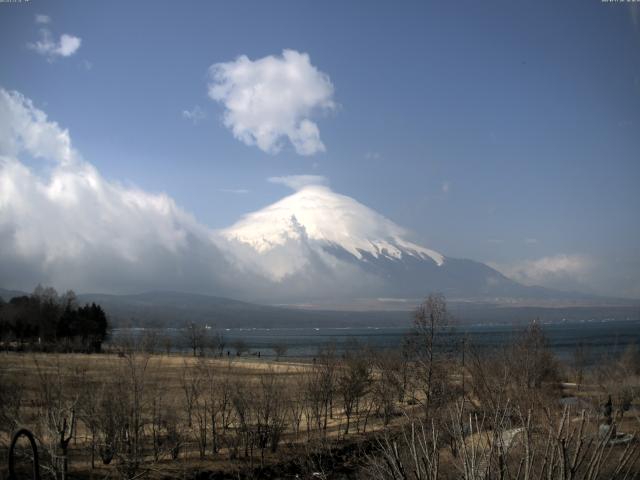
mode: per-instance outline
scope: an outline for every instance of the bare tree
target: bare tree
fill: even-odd
[[[202,361],[199,366],[201,373],[203,394],[206,398],[208,411],[208,421],[210,430],[211,448],[212,453],[217,453],[220,447],[220,435],[225,433],[229,426],[231,407],[231,384],[229,375],[226,373],[219,374],[216,370],[215,365],[208,361]]]
[[[280,439],[286,425],[287,390],[284,388],[283,378],[272,371],[260,375],[259,384],[255,401],[255,422],[256,437],[261,456],[261,465],[264,465],[264,454],[267,447],[274,453],[276,452]]]
[[[166,355],[168,356],[171,354],[173,347],[173,339],[171,335],[167,333],[165,333],[162,337],[161,342],[164,349]]]
[[[311,440],[311,435],[314,430],[323,431],[323,422],[325,407],[328,403],[328,395],[323,383],[323,373],[320,368],[315,367],[304,375],[303,380],[303,402],[304,416],[306,420],[307,441]]]
[[[208,445],[209,431],[210,411],[209,398],[204,392],[203,379],[200,372],[196,373],[200,378],[200,379],[197,383],[199,387],[196,393],[194,401],[194,406],[193,410],[195,419],[195,426],[194,433],[196,440],[200,457],[201,458],[205,457]]]
[[[249,348],[245,341],[241,339],[235,339],[231,344],[232,347],[235,351],[237,356],[242,356],[243,354],[244,353],[249,351]]]
[[[186,410],[188,427],[191,428],[193,424],[193,414],[196,402],[201,390],[201,377],[197,374],[196,369],[193,365],[184,360],[181,371],[180,384],[184,397],[185,402],[184,405]]]
[[[517,404],[523,412],[533,409],[535,413],[543,414],[545,407],[559,396],[559,381],[560,375],[558,365],[552,351],[548,348],[548,344],[539,322],[534,321],[518,334],[513,342],[506,350],[506,358],[505,362],[509,369],[510,385],[510,399]]]
[[[470,373],[470,379],[469,384],[472,396],[478,399],[479,404],[486,410],[493,412],[497,411],[509,390],[509,385],[512,379],[512,374],[508,358],[503,351],[486,353],[478,351],[476,348],[470,348],[467,355],[466,365]]]
[[[416,310],[414,314],[414,323],[411,338],[416,369],[418,374],[418,385],[422,393],[422,401],[426,417],[430,414],[430,410],[435,401],[443,400],[446,387],[446,372],[443,368],[442,360],[442,333],[450,321],[445,297],[441,294],[430,294],[426,299]]]
[[[244,447],[244,457],[249,459],[251,467],[253,469],[253,451],[255,446],[256,432],[254,428],[255,423],[255,409],[254,403],[255,399],[246,384],[240,381],[236,381],[233,386],[231,399],[235,414],[236,428],[237,435]]]
[[[631,410],[633,405],[640,396],[640,389],[638,386],[638,377],[635,375],[638,368],[638,351],[636,345],[629,345],[616,361],[601,362],[589,372],[600,388],[596,398],[597,403],[601,405],[604,403],[605,399],[609,399],[615,411],[617,421],[621,422],[627,412]]]
[[[511,360],[517,379],[521,386],[527,389],[540,388],[544,382],[552,382],[557,381],[559,375],[556,361],[551,351],[548,347],[548,343],[543,331],[538,321],[533,321],[519,335],[512,347],[512,355]]]
[[[60,358],[56,356],[52,364],[44,365],[34,358],[38,376],[37,404],[39,409],[39,435],[48,452],[48,468],[55,478],[65,480],[68,474],[68,454],[69,444],[75,432],[77,416],[79,394],[73,389],[71,379],[74,375],[78,378],[83,375],[85,371],[68,372],[61,363]]]
[[[626,375],[630,377],[640,375],[640,350],[635,343],[627,346],[622,354],[619,362],[621,368]]]
[[[631,442],[619,449],[612,440],[614,428],[594,437],[594,419],[583,411],[577,416],[566,407],[557,418],[548,419],[545,424],[536,425],[529,413],[525,415],[507,402],[490,415],[466,412],[461,401],[451,413],[451,426],[460,450],[445,466],[440,460],[439,440],[441,433],[436,423],[411,419],[398,436],[387,432],[380,442],[378,454],[370,458],[369,478],[380,480],[436,480],[442,478],[459,478],[465,480],[526,480],[559,479],[566,480],[631,479],[637,475],[639,451],[638,444]]]
[[[401,354],[396,351],[389,350],[378,352],[371,362],[375,365],[376,371],[372,387],[374,399],[377,413],[383,417],[384,426],[388,425],[396,410],[396,402],[405,395],[401,392],[405,386],[403,383],[404,371],[404,367]]]
[[[296,440],[300,439],[299,438],[301,425],[303,416],[305,415],[306,405],[306,393],[304,389],[304,379],[292,383],[286,387],[290,392],[288,402],[288,407],[289,413],[288,413]]]
[[[155,354],[158,349],[160,341],[159,335],[156,331],[152,330],[145,330],[140,341],[140,349],[144,352],[151,355]]]
[[[21,381],[5,372],[0,372],[0,439],[9,438],[13,432],[21,422],[22,414],[22,403],[24,396],[24,387]]]
[[[80,393],[78,413],[79,420],[83,423],[90,436],[89,443],[89,447],[91,462],[91,468],[95,470],[95,457],[100,425],[99,418],[101,397],[103,393],[102,390],[104,386],[84,375],[77,380],[80,388]]]
[[[208,334],[206,340],[207,345],[207,349],[210,351],[212,356],[222,357],[226,344],[226,340],[222,333],[216,330]]]
[[[115,377],[105,379],[102,388],[99,389],[95,398],[95,417],[97,428],[97,449],[103,464],[108,466],[115,456],[119,447],[120,437],[124,422],[126,422],[126,415],[125,406],[121,403],[118,392],[122,390],[118,373],[113,376]]]
[[[159,385],[154,385],[151,395],[151,411],[150,420],[151,436],[154,460],[155,462],[159,461],[162,450],[162,445],[163,441],[162,437],[162,433],[165,415],[164,402],[164,398],[160,390]]]
[[[193,356],[202,355],[206,345],[207,332],[204,326],[191,322],[187,322],[184,327],[183,332],[183,336],[188,348],[192,351]]]
[[[163,425],[165,432],[165,438],[164,442],[166,450],[170,454],[170,458],[174,460],[178,459],[179,455],[184,443],[185,437],[184,426],[180,418],[178,417],[177,410],[174,405],[173,407],[168,409],[163,420]]]
[[[342,400],[343,408],[346,419],[345,434],[349,434],[350,423],[353,415],[359,415],[360,402],[367,393],[371,383],[371,365],[369,359],[363,353],[360,348],[355,347],[347,350],[344,363],[339,370],[337,384]]]
[[[279,361],[281,357],[285,356],[287,352],[288,348],[286,344],[284,343],[276,343],[271,346],[271,347],[274,352],[276,356],[276,361]]]
[[[584,382],[584,375],[588,360],[589,353],[588,348],[584,343],[580,342],[575,348],[573,352],[572,365],[574,369],[575,373],[575,380],[579,386]]]
[[[116,419],[116,425],[118,432],[118,448],[116,448],[116,455],[119,460],[117,467],[122,475],[128,478],[132,478],[136,476],[144,459],[145,431],[146,420],[144,414],[147,408],[149,399],[148,391],[150,380],[148,375],[149,355],[133,350],[124,355],[120,366],[119,377],[116,384],[117,394],[116,400],[123,407],[116,410],[120,417]]]
[[[386,432],[379,442],[377,455],[370,457],[368,472],[368,478],[379,480],[436,480],[440,478],[440,456],[438,446],[438,432],[434,425],[427,426],[422,422],[412,421],[409,426],[404,428],[399,436],[395,438]]]
[[[328,419],[333,417],[333,406],[334,396],[336,392],[336,380],[338,365],[338,360],[336,352],[336,344],[331,343],[320,349],[317,363],[319,370],[321,391],[322,389],[321,399],[324,409],[324,415],[322,430],[326,433]]]

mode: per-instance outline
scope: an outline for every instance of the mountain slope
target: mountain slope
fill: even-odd
[[[592,305],[601,301],[597,297],[521,285],[485,264],[469,260],[451,258],[411,240],[407,231],[382,215],[351,198],[334,192],[326,186],[306,185],[278,202],[245,216],[229,228],[218,231],[198,227],[193,232],[176,220],[175,225],[182,240],[175,250],[158,248],[152,243],[134,242],[141,255],[123,256],[116,241],[109,247],[114,255],[102,256],[100,247],[92,248],[65,268],[37,276],[34,281],[52,285],[60,290],[84,288],[93,290],[123,293],[150,290],[199,292],[263,304],[289,304],[328,308],[357,308],[364,305],[373,310],[380,307],[380,297],[413,303],[431,292],[443,292],[450,300],[546,306],[552,304],[575,305],[577,300]],[[137,308],[149,311],[143,295],[127,298],[128,312]],[[12,283],[0,275],[0,280],[8,286],[23,288],[29,283]],[[4,271],[31,271],[18,265]],[[232,309],[233,305],[221,301],[225,306],[216,305],[216,309]],[[162,317],[161,307],[154,306],[155,311]],[[105,268],[94,269],[92,261]]]
[[[440,253],[408,241],[405,237],[406,231],[381,215],[349,197],[335,193],[325,186],[310,185],[281,200],[256,212],[248,214],[235,224],[220,233],[229,242],[242,244],[248,246],[257,253],[265,257],[282,247],[293,244],[307,244],[318,250],[342,249],[358,260],[362,260],[366,257],[401,259],[408,256],[442,265],[444,258]],[[295,269],[272,270],[272,276],[279,281],[287,274],[295,273]]]
[[[114,326],[129,326],[133,325],[148,326],[183,327],[186,321],[222,328],[309,328],[389,326],[410,327],[412,319],[412,310],[419,300],[395,305],[393,310],[351,310],[287,308],[250,303],[228,298],[171,291],[154,291],[130,295],[83,294],[77,297],[81,304],[95,302],[103,306]],[[460,302],[449,302],[449,308],[455,319],[462,323],[488,322],[499,323],[528,322],[535,318],[545,321],[600,319],[638,319],[638,305],[593,306],[533,307],[509,306],[486,303]]]
[[[524,286],[508,278],[496,270],[484,264],[470,260],[449,258],[434,250],[410,241],[406,230],[371,209],[351,198],[334,192],[325,186],[307,185],[285,198],[258,211],[248,214],[235,224],[219,233],[224,241],[224,249],[236,257],[235,262],[246,270],[269,280],[274,288],[268,293],[275,298],[312,300],[321,297],[312,290],[328,282],[341,286],[332,295],[352,296],[419,298],[428,292],[439,291],[452,298],[485,301],[509,299],[565,299],[576,295],[538,287]]]
[[[27,293],[22,291],[16,290],[12,290],[1,288],[0,289],[0,297],[3,301],[8,302],[12,298],[26,295],[30,295]]]
[[[329,327],[384,325],[407,325],[410,318],[408,311],[352,311],[308,310],[262,305],[221,297],[170,291],[155,291],[129,295],[82,294],[77,297],[81,304],[95,302],[103,306],[115,326],[148,326],[183,327],[186,322],[195,322],[220,328]]]

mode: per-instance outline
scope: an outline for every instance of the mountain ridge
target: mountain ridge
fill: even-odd
[[[383,310],[370,305],[363,305],[363,310],[342,310],[318,305],[316,309],[254,304],[223,297],[172,291],[150,291],[125,295],[94,293],[77,294],[79,304],[95,302],[103,306],[114,327],[138,326],[162,328],[168,327],[179,328],[190,322],[221,328],[334,328],[357,327],[411,327],[412,311],[420,300],[403,302],[406,308]],[[640,318],[640,302],[605,306],[568,305],[558,306],[514,306],[488,303],[448,301],[449,309],[455,321],[463,324],[474,323],[523,323],[538,319],[543,322],[575,321],[612,319],[621,320]],[[13,296],[28,295],[28,293],[0,288],[0,297],[7,301]]]
[[[570,302],[594,299],[595,295],[560,291],[549,288],[521,284],[488,265],[474,260],[448,257],[432,249],[409,240],[407,230],[351,197],[334,192],[328,186],[311,184],[300,187],[292,194],[254,212],[244,215],[237,223],[219,232],[225,243],[221,247],[243,268],[269,280],[274,287],[274,297],[279,298],[299,288],[302,283],[308,282],[307,292],[297,292],[284,300],[288,302],[320,301],[320,295],[315,295],[314,287],[329,278],[344,286],[333,296],[355,298],[365,296],[420,297],[426,292],[439,291],[450,297],[480,301],[494,301],[498,299],[522,299]],[[257,297],[260,302],[268,302],[269,296]]]
[[[257,211],[246,215],[226,229],[212,230],[176,213],[168,228],[170,232],[161,244],[134,241],[130,249],[127,242],[108,242],[106,258],[103,243],[83,245],[84,256],[69,260],[69,249],[58,248],[49,263],[31,269],[28,264],[10,262],[4,269],[0,282],[16,287],[42,282],[63,289],[82,285],[93,291],[127,294],[133,291],[155,290],[196,292],[265,305],[283,304],[340,305],[357,304],[360,299],[367,299],[372,310],[378,310],[383,302],[374,302],[379,298],[417,299],[430,292],[440,292],[457,301],[503,303],[507,305],[536,304],[587,305],[621,303],[604,297],[520,284],[488,265],[472,260],[449,257],[431,248],[414,242],[407,230],[352,198],[332,191],[328,186],[306,184],[293,193]],[[10,272],[26,272],[20,282],[6,276]],[[129,304],[141,306],[144,298],[129,298]],[[69,232],[65,231],[57,239],[66,246],[71,243],[62,241]]]

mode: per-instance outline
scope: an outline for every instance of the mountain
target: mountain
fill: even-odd
[[[450,258],[432,249],[409,240],[407,231],[373,210],[347,196],[336,193],[323,185],[307,185],[278,202],[245,216],[232,226],[220,232],[222,249],[231,255],[242,269],[266,280],[272,287],[264,297],[256,296],[261,301],[276,298],[283,300],[318,302],[323,298],[344,299],[391,297],[418,299],[430,291],[443,292],[450,299],[499,302],[593,302],[595,297],[576,293],[560,292],[541,287],[523,286],[487,265],[471,260]]]
[[[1,288],[0,289],[0,297],[3,301],[7,302],[12,298],[21,296],[28,295],[28,293],[22,291],[16,290],[12,290]]]
[[[335,193],[327,187],[318,185],[308,185],[295,193],[263,209],[248,215],[222,233],[225,238],[250,245],[257,252],[265,254],[290,242],[312,242],[325,249],[338,248],[360,260],[364,260],[366,256],[376,258],[383,257],[398,260],[407,257],[411,257],[433,263],[440,267],[443,263],[445,258],[439,253],[406,240],[406,231],[376,212],[349,197]],[[274,272],[277,279],[279,272]]]
[[[170,291],[154,291],[130,295],[84,294],[78,295],[78,300],[81,304],[95,302],[102,306],[116,326],[142,325],[151,326],[182,327],[188,321],[223,328],[320,327],[331,327],[383,325],[408,325],[411,317],[407,311],[397,311],[389,312],[314,310],[309,310],[262,305],[221,297]]]
[[[228,228],[216,231],[200,224],[163,196],[150,204],[158,207],[157,218],[145,209],[133,212],[125,223],[108,223],[123,217],[117,213],[96,224],[92,215],[83,222],[49,222],[42,218],[30,217],[36,227],[26,229],[43,250],[32,250],[30,255],[14,255],[18,247],[4,249],[0,255],[0,285],[28,289],[39,283],[55,286],[60,292],[68,289],[126,294],[143,291],[180,291],[218,296],[217,304],[210,296],[194,303],[221,312],[256,311],[253,307],[235,304],[225,299],[233,298],[248,304],[281,305],[328,310],[395,310],[415,305],[430,292],[443,292],[450,301],[528,306],[627,305],[631,302],[520,284],[487,265],[471,260],[453,258],[411,239],[408,231],[354,199],[337,193],[322,185],[304,185],[280,201],[245,216]],[[128,296],[117,301],[127,305],[124,317],[140,310],[163,317],[162,304],[167,298],[155,295],[153,305],[145,303],[145,296]],[[179,298],[170,305],[175,317],[180,315]],[[139,225],[144,221],[151,221],[139,236]],[[110,201],[119,202],[122,196],[116,193]],[[134,200],[125,202],[128,208],[138,204]],[[110,226],[99,234],[95,233],[106,223]],[[85,225],[77,231],[65,227]],[[65,207],[65,216],[75,218]],[[12,233],[12,241],[22,236]],[[194,313],[193,301],[188,308]]]
[[[103,306],[114,326],[127,326],[134,325],[149,326],[182,327],[187,321],[223,328],[310,328],[381,327],[385,326],[410,327],[412,319],[412,311],[418,303],[406,302],[400,305],[395,303],[392,310],[367,310],[364,305],[360,310],[328,309],[311,309],[269,306],[240,301],[228,298],[171,291],[154,291],[130,295],[84,294],[78,295],[78,300],[81,304],[95,302]],[[536,318],[543,322],[572,321],[594,319],[606,319],[625,320],[639,318],[640,309],[637,305],[597,306],[532,307],[472,302],[454,302],[447,304],[455,321],[462,323],[524,323]]]
[[[219,328],[303,328],[410,327],[412,319],[412,310],[418,302],[390,302],[391,310],[385,310],[366,310],[367,305],[360,305],[361,310],[288,308],[255,304],[227,298],[171,291],[153,291],[130,295],[92,294],[80,294],[77,301],[81,304],[95,302],[104,308],[112,326],[183,327],[187,321]],[[464,324],[475,323],[525,323],[537,318],[542,322],[598,320],[635,320],[639,318],[640,310],[639,306],[589,306],[531,307],[473,302],[449,302],[448,307],[456,323]],[[6,301],[15,296],[28,295],[28,293],[0,288],[0,297]]]

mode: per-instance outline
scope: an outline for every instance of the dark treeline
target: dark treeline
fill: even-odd
[[[31,295],[17,296],[6,303],[0,298],[0,342],[6,347],[15,346],[20,349],[33,348],[44,350],[99,352],[108,333],[108,319],[103,309],[95,303],[79,306],[73,290],[59,295],[55,289],[38,285]]]

